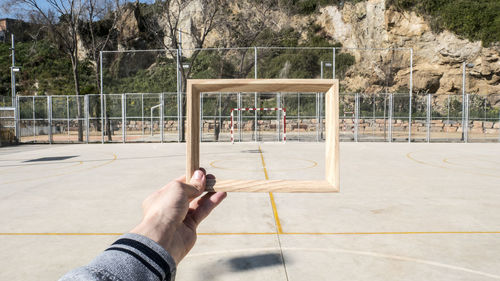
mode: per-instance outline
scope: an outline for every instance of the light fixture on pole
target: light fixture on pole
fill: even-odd
[[[321,72],[320,76],[322,80],[324,76],[324,67],[332,67],[333,65],[332,63],[328,62],[321,61]]]

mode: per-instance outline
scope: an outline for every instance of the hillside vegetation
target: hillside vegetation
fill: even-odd
[[[391,5],[403,10],[415,11],[419,14],[424,16],[430,21],[434,31],[438,32],[445,29],[452,31],[459,35],[472,41],[482,40],[484,46],[488,46],[492,43],[496,42],[500,42],[500,1],[496,0],[399,0],[388,0],[386,4]]]
[[[387,5],[391,5],[400,10],[413,11],[427,18],[436,31],[447,29],[471,40],[482,40],[484,45],[490,45],[500,41],[500,0],[387,0]],[[16,46],[16,61],[23,69],[17,76],[19,95],[66,95],[75,93],[70,59],[60,46],[47,38],[39,38],[35,41],[20,42]],[[147,59],[125,57],[122,53],[104,57],[104,93],[146,92],[176,91],[175,59],[164,55],[154,56]],[[264,24],[255,26],[261,29],[252,41],[245,41],[247,29],[239,29],[225,37],[239,35],[241,40],[236,43],[227,38],[219,38],[226,43],[215,42],[216,46],[246,47],[251,46],[324,47],[340,47],[341,45],[325,35],[321,28],[311,23],[307,30],[297,30],[287,27],[277,31]],[[304,51],[299,55],[293,50],[275,50],[259,53],[259,61],[258,76],[271,78],[284,77],[320,77],[320,62],[331,60],[330,52]],[[189,77],[196,78],[245,78],[254,76],[253,60],[248,58],[249,54],[241,52],[201,52],[195,59],[184,55],[182,62],[191,66]],[[151,5],[139,4],[132,14],[138,23],[136,36],[119,43],[124,49],[158,48],[159,39],[144,26],[145,18],[160,18]],[[347,3],[356,4],[362,0],[279,0],[279,6],[292,14],[308,16],[319,14],[319,9],[326,5],[336,5],[340,8]],[[99,94],[99,85],[95,74],[97,62],[89,56],[80,59],[79,69],[81,94]],[[10,52],[8,43],[0,43],[0,96],[6,97],[10,95]],[[355,63],[354,57],[347,53],[338,52],[336,58],[336,77],[343,78],[348,72],[349,67]],[[96,35],[102,37],[107,36],[107,28],[111,25],[109,17],[95,23],[98,27]],[[83,24],[79,32],[84,43],[88,42],[89,31],[84,29],[87,25]],[[121,35],[115,34],[111,43],[104,49],[116,49]],[[245,19],[232,14],[235,26],[249,24]],[[263,0],[248,0],[256,5],[271,5]],[[231,18],[229,9],[224,11],[223,17]]]

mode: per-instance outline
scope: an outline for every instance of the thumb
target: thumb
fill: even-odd
[[[206,182],[206,178],[204,172],[201,170],[196,170],[193,174],[190,180],[189,184],[193,185],[200,193],[204,191]]]

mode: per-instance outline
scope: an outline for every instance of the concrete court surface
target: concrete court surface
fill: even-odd
[[[177,280],[491,280],[500,279],[500,144],[341,143],[341,193],[332,194],[230,193],[227,198],[200,227],[197,245],[178,268]],[[184,172],[185,160],[185,144],[26,145],[0,148],[0,280],[54,280],[73,268],[87,263],[116,239],[119,234],[128,231],[141,219],[141,201],[151,192]],[[202,145],[202,164],[219,178],[265,178],[263,163],[270,179],[320,179],[322,175],[324,143],[208,143]]]

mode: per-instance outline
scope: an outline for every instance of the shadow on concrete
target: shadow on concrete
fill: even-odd
[[[276,253],[270,253],[268,254],[260,254],[248,256],[231,258],[227,261],[232,272],[233,271],[245,271],[252,270],[264,267],[276,266],[282,264],[282,259],[280,254]]]
[[[45,157],[33,159],[27,160],[22,162],[25,162],[23,163],[32,162],[38,162],[55,161],[60,161],[73,158],[78,157],[78,155],[74,155],[70,156],[63,156],[49,157]]]

